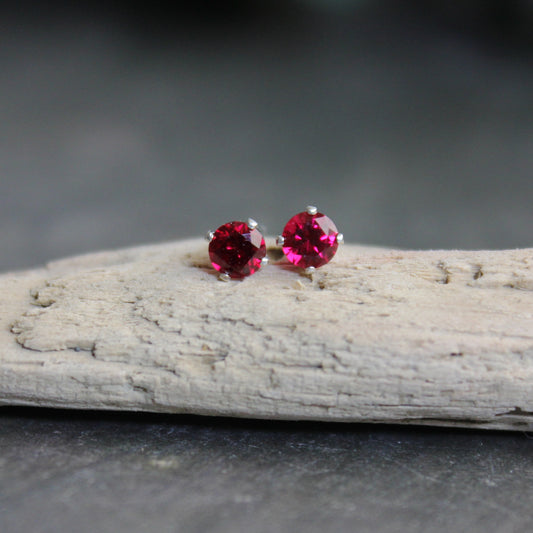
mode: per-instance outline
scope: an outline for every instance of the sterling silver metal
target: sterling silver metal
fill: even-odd
[[[258,225],[258,222],[251,218],[248,218],[247,224],[250,230],[254,230]]]
[[[269,263],[269,258],[265,256],[261,260],[261,268],[265,266]]]
[[[276,239],[276,244],[279,246],[283,246],[285,242],[285,238],[281,235],[278,235]]]
[[[338,233],[336,237],[336,242],[339,244],[343,244],[344,242],[344,235],[342,233]]]
[[[211,242],[213,240],[214,236],[214,231],[210,230],[206,233],[205,238],[208,242]]]
[[[231,278],[228,273],[223,273],[221,272],[218,277],[219,280],[224,282],[228,282],[232,279]]]
[[[308,275],[312,275],[316,270],[316,268],[312,266],[311,266],[304,269],[304,274]]]
[[[306,212],[310,215],[316,215],[318,211],[317,207],[315,206],[309,205],[308,207],[307,205]]]

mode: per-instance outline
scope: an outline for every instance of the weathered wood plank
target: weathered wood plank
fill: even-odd
[[[56,262],[41,270],[2,275],[0,281],[3,304],[0,314],[0,404],[191,413],[277,419],[384,422],[466,426],[520,430],[533,430],[533,251],[400,251],[344,245],[330,264],[316,271],[311,280],[284,264],[272,264],[242,282],[219,282],[209,265],[205,244],[200,239],[84,256]]]

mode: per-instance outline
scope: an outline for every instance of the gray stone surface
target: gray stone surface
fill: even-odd
[[[2,2],[0,9],[0,270],[28,267],[68,254],[197,235],[229,219],[255,216],[274,234],[293,213],[308,203],[316,203],[337,221],[348,241],[411,247],[502,248],[531,246],[533,151],[533,88],[531,13],[526,2],[509,2],[510,8],[487,12],[499,2],[470,2],[467,11],[437,19],[428,8],[397,8],[407,3],[364,3],[359,11],[309,12],[298,3],[222,3],[235,9],[214,14],[188,11],[174,18],[149,11],[114,10],[99,2],[73,11],[65,2],[27,3]],[[316,532],[529,532],[533,511],[533,442],[528,435],[353,426],[252,423],[223,420],[2,409],[0,413],[0,529],[1,533],[90,532]]]
[[[0,526],[3,533],[20,532],[44,533],[61,531],[92,532],[241,532],[376,532],[530,532],[533,491],[533,440],[524,435],[432,430],[412,430],[389,427],[253,422],[218,419],[115,414],[11,410],[3,409],[0,421]]]

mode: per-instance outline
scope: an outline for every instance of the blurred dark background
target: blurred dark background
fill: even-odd
[[[532,245],[533,209],[533,4],[532,0],[444,2],[432,1],[283,0],[176,2],[176,13],[165,2],[1,2],[0,11],[0,270],[28,267],[67,254],[200,235],[226,221],[254,216],[273,234],[279,232],[288,218],[311,202],[333,217],[350,242],[420,248],[524,247]]]

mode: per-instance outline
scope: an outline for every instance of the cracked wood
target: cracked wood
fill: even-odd
[[[0,276],[3,304],[0,314],[0,404],[95,409],[120,409],[277,419],[382,422],[464,426],[518,430],[533,430],[533,251],[400,251],[344,245],[333,261],[308,278],[281,261],[240,282],[220,283],[209,264],[205,242],[188,241],[95,254],[55,262],[39,270]]]

